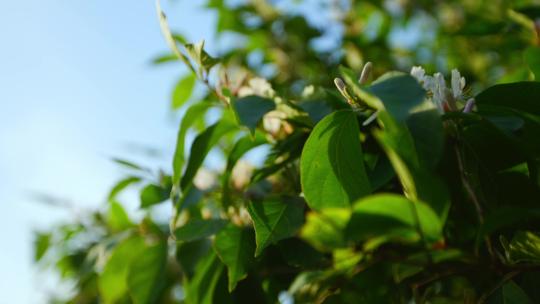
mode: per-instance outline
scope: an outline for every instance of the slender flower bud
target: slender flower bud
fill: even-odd
[[[360,77],[359,79],[359,83],[362,85],[367,83],[371,75],[372,70],[372,66],[373,66],[371,62],[367,62],[364,66]]]
[[[466,103],[465,107],[463,109],[463,113],[470,113],[472,110],[474,106],[475,102],[474,98],[470,98]]]

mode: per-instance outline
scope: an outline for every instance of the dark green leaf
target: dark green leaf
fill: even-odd
[[[225,120],[223,120],[209,127],[196,137],[192,145],[188,163],[181,180],[181,188],[185,189],[190,185],[198,170],[202,164],[208,153],[218,142],[224,135],[235,129],[235,126]]]
[[[254,137],[250,135],[240,138],[235,144],[228,156],[226,168],[224,174],[222,181],[222,201],[224,206],[229,206],[231,201],[230,192],[230,179],[233,169],[235,165],[245,153],[254,148],[261,145],[266,143],[266,140],[263,134],[257,132]]]
[[[489,299],[489,304],[530,304],[534,303],[520,287],[513,281],[507,282],[492,295]]]
[[[421,86],[416,79],[409,75],[398,75],[376,83],[368,88],[368,91],[379,98],[384,105],[384,108],[398,121],[404,121],[410,114],[413,109],[418,106],[424,101],[426,92]]]
[[[255,254],[256,257],[260,255],[266,247],[281,240],[295,235],[302,225],[303,221],[304,204],[300,201],[296,199],[284,197],[280,199],[276,198],[267,200],[262,202],[253,202],[248,205],[248,211],[253,221],[256,234],[256,240],[257,248]]]
[[[191,96],[196,83],[197,79],[195,75],[190,73],[184,77],[179,80],[175,87],[173,92],[171,105],[173,110],[180,108]]]
[[[354,204],[351,218],[347,226],[346,231],[347,239],[358,241],[364,241],[368,240],[376,245],[389,240],[404,241],[411,241],[416,242],[423,238],[429,242],[434,242],[442,239],[442,225],[438,217],[432,209],[426,204],[419,202],[413,202],[402,196],[390,194],[378,194],[362,199]]]
[[[177,186],[179,184],[185,159],[184,160],[185,146],[185,137],[190,127],[198,120],[203,118],[204,114],[211,106],[211,104],[206,102],[199,102],[189,107],[184,115],[178,130],[177,138],[176,147],[173,160],[173,185]]]
[[[275,104],[273,100],[266,98],[258,96],[253,95],[237,99],[233,99],[232,105],[235,112],[237,118],[240,124],[247,127],[253,134],[257,126],[265,114],[275,109]]]
[[[370,193],[371,188],[364,165],[360,140],[360,135],[356,116],[352,111],[342,110],[330,114],[318,123],[310,135],[303,149],[301,159],[301,178],[302,188],[307,202],[310,208],[317,210],[330,207],[347,207],[355,200]]]
[[[212,249],[198,264],[196,268],[194,277],[185,285],[186,298],[185,300],[186,304],[211,304],[215,303],[213,299],[214,297],[214,292],[219,279],[224,269],[224,265],[220,261],[215,253]]]
[[[247,277],[248,269],[254,261],[255,244],[255,240],[253,232],[251,229],[244,228],[229,224],[228,226],[216,234],[214,241],[214,247],[218,256],[227,267],[228,271],[229,292],[233,291],[239,281]]]
[[[540,82],[516,82],[518,83],[501,84],[490,87],[476,96],[475,100],[480,110],[484,109],[488,110],[494,106],[512,109],[513,110],[521,111],[536,115],[540,115]]]
[[[176,229],[174,233],[177,241],[183,241],[188,242],[204,238],[206,238],[215,234],[221,230],[227,224],[227,220],[217,219],[211,219],[207,220],[201,219],[191,219],[184,225]]]
[[[210,239],[200,239],[195,241],[189,242],[182,242],[178,244],[176,253],[176,257],[181,268],[183,273],[189,278],[193,276],[198,262],[212,250],[212,245]]]

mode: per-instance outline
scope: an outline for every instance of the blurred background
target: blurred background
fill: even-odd
[[[2,42],[0,49],[0,178],[0,285],[1,303],[44,303],[46,295],[56,288],[54,276],[40,271],[33,263],[33,231],[43,229],[55,222],[69,220],[88,209],[102,208],[110,187],[124,172],[110,158],[128,155],[135,161],[167,166],[173,150],[179,115],[171,112],[169,107],[170,93],[177,77],[184,71],[180,64],[157,69],[151,63],[153,57],[167,49],[161,34],[154,1],[91,1],[29,0],[29,1],[0,1],[0,35]],[[176,1],[170,18],[173,26],[195,41],[207,37],[209,47],[213,47],[212,30],[216,17],[213,12],[201,9],[199,1]],[[53,206],[67,204],[73,207]]]
[[[124,157],[139,164],[169,169],[173,152],[177,128],[182,111],[171,111],[171,93],[177,81],[187,71],[177,61],[156,69],[152,62],[156,56],[169,53],[159,28],[154,1],[92,1],[29,0],[25,1],[1,1],[0,6],[0,188],[0,271],[0,303],[43,303],[48,295],[58,292],[58,278],[34,265],[33,231],[45,229],[54,223],[75,219],[82,213],[105,206],[109,189],[125,172],[113,159]],[[267,29],[257,30],[260,20],[239,8],[245,1],[179,1],[163,1],[171,27],[191,43],[206,39],[206,48],[211,55],[241,57],[244,64],[272,81],[275,88],[280,89],[280,84],[295,83],[303,89],[302,79],[329,87],[340,62],[356,70],[368,60],[374,61],[377,75],[391,69],[409,70],[412,65],[423,64],[429,72],[448,72],[455,67],[460,68],[470,82],[468,89],[471,96],[487,84],[527,79],[531,76],[517,49],[525,49],[533,39],[530,21],[520,15],[510,15],[510,20],[501,21],[511,5],[524,5],[538,1],[351,1],[313,0],[254,1],[256,14],[265,13],[264,3],[271,3],[285,18],[271,28],[272,38],[260,36]],[[127,192],[127,210],[134,213],[138,207],[136,193]],[[269,48],[264,41],[281,38],[285,48]],[[299,94],[293,85],[291,95]],[[307,65],[292,67],[297,62]],[[213,9],[203,8],[206,3]]]

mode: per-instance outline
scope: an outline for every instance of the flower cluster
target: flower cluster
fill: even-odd
[[[419,66],[414,66],[411,70],[410,74],[418,80],[418,81],[428,93],[431,97],[431,99],[441,114],[442,114],[448,111],[458,111],[458,103],[465,103],[463,110],[465,112],[471,112],[474,102],[472,98],[466,101],[464,90],[466,83],[465,78],[461,76],[460,72],[456,69],[452,69],[450,88],[447,87],[444,77],[441,73],[436,73],[432,76],[426,75],[425,70]]]

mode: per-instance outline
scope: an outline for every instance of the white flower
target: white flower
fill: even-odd
[[[418,82],[422,84],[425,82],[425,70],[420,66],[413,66],[410,72],[411,76],[412,76],[417,79]]]
[[[444,113],[444,104],[446,100],[446,84],[443,75],[440,73],[435,73],[434,76],[434,82],[432,91],[433,95],[432,99],[435,104],[439,110],[439,112]]]
[[[453,69],[452,72],[451,78],[451,82],[452,92],[453,96],[456,100],[461,98],[463,93],[463,90],[465,86],[466,82],[464,77],[461,77],[460,73],[457,69]]]
[[[251,95],[256,95],[258,96],[271,98],[274,97],[275,93],[270,84],[266,79],[257,77],[249,80],[248,85],[241,88],[238,92],[238,97],[243,97]]]
[[[263,118],[263,128],[269,133],[274,135],[278,133],[281,129],[282,123],[287,117],[286,113],[277,110],[273,110],[265,114]]]
[[[466,84],[465,78],[461,76],[460,72],[456,69],[452,69],[451,82],[451,88],[447,87],[444,77],[441,73],[435,73],[433,76],[425,75],[425,71],[421,66],[414,66],[411,70],[410,74],[417,80],[428,93],[431,93],[431,101],[442,115],[446,109],[456,110],[456,101],[464,101],[463,90]]]
[[[198,170],[193,182],[196,187],[202,190],[208,190],[214,187],[217,183],[217,175],[211,171],[205,168],[202,168]]]

